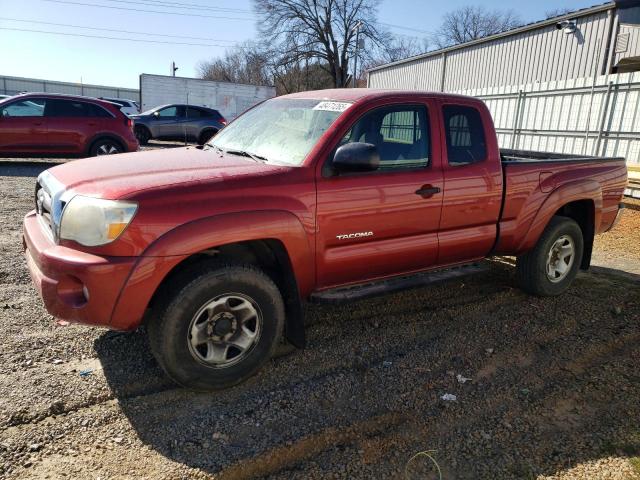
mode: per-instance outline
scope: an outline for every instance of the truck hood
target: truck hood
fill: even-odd
[[[65,186],[66,191],[70,189],[79,194],[110,199],[126,198],[136,192],[178,184],[216,182],[231,178],[269,175],[279,171],[286,171],[293,167],[270,165],[241,156],[224,154],[212,149],[203,150],[195,147],[185,147],[89,158],[70,162],[52,168],[48,171]]]

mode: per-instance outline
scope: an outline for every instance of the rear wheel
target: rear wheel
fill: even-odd
[[[147,145],[151,137],[151,135],[149,131],[146,127],[138,126],[134,130],[136,138],[141,145]]]
[[[551,220],[535,246],[532,250],[517,258],[516,267],[516,275],[521,288],[530,293],[541,296],[552,296],[561,294],[571,285],[579,269],[583,253],[583,236],[580,226],[572,219],[555,215]]]
[[[122,153],[124,150],[120,143],[112,139],[108,138],[96,140],[92,146],[90,152],[90,156],[97,156],[110,155],[115,154]]]
[[[241,382],[255,374],[274,353],[282,334],[284,322],[284,304],[278,289],[268,276],[255,267],[240,265],[217,265],[194,274],[190,281],[184,282],[164,304],[159,306],[155,316],[148,327],[150,342],[156,359],[171,379],[181,385],[196,390],[213,390],[225,388]]]

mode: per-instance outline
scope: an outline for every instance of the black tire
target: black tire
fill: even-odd
[[[135,134],[136,137],[140,145],[147,145],[151,137],[150,131],[145,127],[141,126],[136,126],[134,130]]]
[[[516,263],[516,278],[521,288],[528,293],[540,296],[554,296],[559,295],[568,289],[577,274],[581,262],[584,249],[583,235],[580,226],[572,219],[560,216],[554,216],[545,229],[534,248],[530,251],[518,257]],[[551,251],[554,245],[564,237],[568,237],[573,243],[573,260],[564,260],[565,265],[570,264],[565,273],[560,274],[554,273],[559,277],[552,280],[551,275],[547,273],[549,258],[555,258]],[[570,245],[568,240],[566,245]]]
[[[203,145],[206,143],[218,133],[218,131],[214,129],[208,129],[210,130],[206,130],[201,133],[198,139],[198,143],[199,145]]]
[[[222,389],[241,383],[255,374],[276,351],[282,335],[285,315],[282,297],[277,287],[271,279],[259,269],[245,265],[211,264],[196,272],[188,273],[174,283],[173,295],[162,295],[168,298],[158,306],[147,327],[151,348],[159,364],[171,379],[182,386],[199,391],[206,391]],[[208,303],[226,295],[241,295],[249,300],[261,317],[260,333],[252,346],[233,364],[217,366],[204,363],[202,358],[198,358],[190,339],[194,320],[198,324],[198,314]],[[203,312],[207,320],[199,325],[212,321],[211,317]]]
[[[109,137],[104,137],[106,138],[101,138],[95,141],[92,145],[89,152],[90,156],[98,156],[116,154],[124,152],[124,149],[121,143]]]

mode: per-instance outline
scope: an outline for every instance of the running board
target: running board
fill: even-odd
[[[405,276],[395,277],[388,279],[346,287],[342,287],[313,293],[310,298],[313,303],[339,303],[367,298],[377,296],[455,279],[482,272],[488,270],[487,265],[477,264],[470,264],[457,267],[429,272],[423,272]]]

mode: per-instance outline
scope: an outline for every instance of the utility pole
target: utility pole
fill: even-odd
[[[361,21],[358,21],[354,27],[352,28],[356,30],[356,44],[354,58],[354,71],[353,75],[352,88],[356,88],[357,78],[357,68],[358,54],[358,50],[360,46],[359,33],[362,23]]]
[[[175,74],[179,67],[176,67],[175,61],[172,61],[171,68],[171,72],[173,77],[174,76],[175,78]]]

